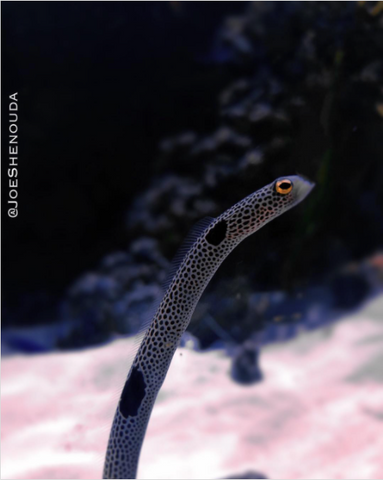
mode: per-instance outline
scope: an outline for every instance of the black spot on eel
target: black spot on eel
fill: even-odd
[[[215,219],[211,219],[198,229],[188,251],[182,257],[145,335],[135,357],[120,398],[111,429],[102,478],[134,479],[136,475],[140,452],[151,413],[158,393],[162,385],[181,336],[187,327],[197,304],[202,294],[212,277],[223,261],[240,242],[275,218],[301,202],[311,191],[314,184],[300,176],[289,176],[280,178],[245,198]]]

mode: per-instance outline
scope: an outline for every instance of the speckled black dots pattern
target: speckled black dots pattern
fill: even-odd
[[[127,384],[116,412],[110,435],[104,469],[104,478],[135,478],[140,451],[152,409],[159,390],[164,380],[178,343],[189,322],[196,305],[206,286],[224,259],[242,240],[268,222],[288,209],[296,203],[292,192],[286,195],[275,192],[274,184],[270,184],[246,198],[222,214],[201,234],[185,257],[169,286],[137,353],[127,380]],[[125,398],[127,394],[136,396],[129,401]]]

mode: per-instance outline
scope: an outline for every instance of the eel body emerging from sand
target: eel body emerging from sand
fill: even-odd
[[[136,475],[140,452],[151,413],[158,393],[162,385],[181,336],[187,327],[200,297],[214,274],[223,261],[240,242],[270,221],[301,202],[313,188],[314,184],[299,176],[289,176],[280,178],[245,198],[215,219],[211,219],[199,224],[181,257],[161,302],[145,334],[135,357],[122,392],[111,429],[104,467],[103,478],[133,479]]]

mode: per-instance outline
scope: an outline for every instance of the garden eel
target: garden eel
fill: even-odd
[[[134,359],[122,392],[111,429],[102,478],[134,479],[136,474],[140,452],[151,413],[158,393],[162,385],[181,337],[188,325],[200,297],[217,269],[232,250],[243,240],[266,224],[302,201],[312,189],[314,184],[302,177],[297,175],[280,178],[245,198],[216,218],[200,222],[189,239],[189,247],[175,263],[174,274],[170,279],[164,296],[145,334]]]

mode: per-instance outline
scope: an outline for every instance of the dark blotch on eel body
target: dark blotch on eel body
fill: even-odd
[[[210,231],[206,236],[206,240],[211,244],[216,246],[220,244],[225,238],[226,233],[227,229],[227,224],[225,220],[222,220],[216,224]]]
[[[146,384],[144,380],[142,372],[136,367],[133,367],[129,377],[124,387],[120,400],[119,407],[120,411],[124,418],[136,416],[139,408],[145,395]]]

